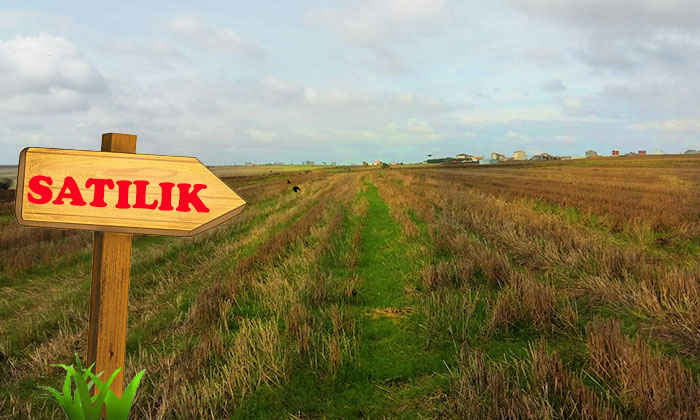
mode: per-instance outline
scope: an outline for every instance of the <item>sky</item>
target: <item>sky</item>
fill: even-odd
[[[419,162],[428,155],[449,156],[464,153],[487,156],[491,151],[510,155],[516,150],[578,156],[593,148],[601,154],[642,150],[676,153],[700,147],[700,3],[696,0],[437,0],[271,1],[147,1],[94,2],[4,0],[0,5],[0,164],[15,164],[24,147],[48,147],[98,150],[102,132],[136,133],[138,153],[195,156],[208,165],[275,162],[296,163],[308,160],[342,164],[380,161]]]

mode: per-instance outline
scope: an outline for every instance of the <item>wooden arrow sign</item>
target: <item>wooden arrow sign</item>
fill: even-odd
[[[19,224],[26,226],[179,236],[191,236],[229,220],[241,212],[247,203],[195,158],[153,155],[38,148],[28,148],[21,151],[17,184],[16,217]]]

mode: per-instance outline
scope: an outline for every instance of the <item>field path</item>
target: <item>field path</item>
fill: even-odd
[[[412,291],[411,284],[420,273],[420,262],[408,257],[408,246],[400,228],[391,216],[387,203],[380,197],[376,185],[366,184],[367,189],[364,194],[370,204],[362,233],[361,254],[358,264],[358,270],[363,283],[360,293],[360,324],[361,336],[359,354],[360,366],[346,378],[346,390],[338,401],[355,408],[354,412],[339,412],[340,417],[379,418],[401,414],[414,419],[421,407],[414,407],[413,397],[423,396],[436,391],[439,378],[433,373],[445,370],[442,355],[428,349],[420,327],[422,315],[419,310],[419,300]]]
[[[430,407],[432,395],[440,395],[448,380],[445,361],[454,358],[453,352],[429,348],[422,325],[425,319],[421,306],[421,296],[416,293],[414,285],[419,278],[423,261],[409,256],[411,242],[404,235],[392,216],[388,204],[381,198],[376,185],[366,182],[357,199],[367,200],[367,213],[350,223],[358,225],[360,234],[359,257],[353,271],[359,278],[357,296],[346,308],[357,322],[357,347],[353,358],[344,362],[335,375],[326,376],[301,365],[290,378],[288,383],[277,389],[263,389],[245,399],[242,406],[234,413],[233,419],[256,418],[341,418],[345,419],[384,418],[436,418]]]

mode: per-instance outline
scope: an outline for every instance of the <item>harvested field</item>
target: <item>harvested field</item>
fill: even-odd
[[[286,180],[289,174],[225,178],[251,205],[230,223],[190,239],[135,236],[130,290],[126,379],[146,368],[132,417],[141,419],[252,418],[696,419],[700,416],[700,193],[700,158],[666,156],[631,159],[601,159],[567,163],[359,170],[333,172],[321,170],[293,175],[302,192],[294,193]],[[60,386],[62,372],[53,363],[70,363],[73,352],[86,353],[91,233],[18,228],[13,220],[11,205],[0,207],[0,418],[58,418],[60,413],[54,403],[38,398],[40,385]]]

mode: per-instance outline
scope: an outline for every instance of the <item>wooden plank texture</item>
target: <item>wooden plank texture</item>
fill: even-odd
[[[120,145],[126,139],[103,138],[103,145],[121,152],[113,153],[59,149],[27,148],[21,152],[19,166],[19,178],[17,184],[16,217],[19,224],[26,226],[48,227],[116,232],[184,236],[193,235],[225,222],[241,212],[247,203],[195,158],[124,153]],[[28,199],[34,190],[29,185],[31,179],[38,175],[51,178],[51,185],[41,185],[51,190],[51,201],[39,204]],[[192,194],[196,183],[206,186],[195,194],[208,211],[200,211],[191,203],[185,207],[190,211],[180,211],[180,184],[190,185],[183,195]],[[54,203],[64,187],[67,176],[73,178],[85,204],[77,206],[71,198],[64,199],[62,204]],[[89,178],[113,180],[115,188],[104,188],[104,207],[92,206],[97,188],[93,185],[86,187]],[[133,181],[147,181],[145,188],[145,204],[161,203],[157,208],[135,208],[137,189]],[[132,182],[127,187],[129,208],[117,208],[120,191],[117,181]],[[162,209],[165,198],[161,183],[171,183],[170,209]]]
[[[104,232],[95,232],[94,236],[89,328],[88,333],[88,347],[87,362],[88,366],[95,364],[94,373],[104,372],[101,380],[105,381],[117,368],[121,370],[109,388],[118,396],[122,396],[126,337],[132,239],[131,234]],[[102,151],[111,152],[136,153],[136,136],[123,134],[109,133],[102,136]]]

